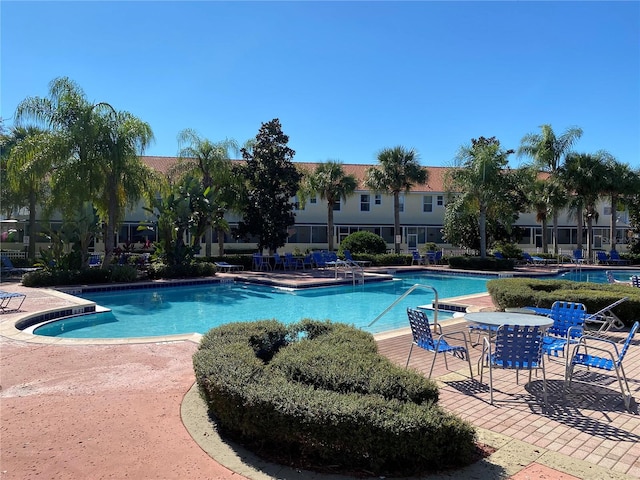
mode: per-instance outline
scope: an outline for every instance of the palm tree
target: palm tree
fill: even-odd
[[[407,149],[401,146],[387,148],[380,151],[377,157],[379,166],[367,169],[365,183],[368,188],[377,192],[384,192],[392,194],[394,199],[394,241],[396,254],[400,253],[400,244],[398,240],[401,234],[400,225],[400,193],[410,191],[414,184],[425,184],[428,180],[428,172],[418,162],[418,153],[413,149]]]
[[[598,220],[596,204],[606,185],[605,181],[606,177],[604,160],[600,154],[570,153],[566,158],[564,166],[559,170],[560,176],[569,190],[573,195],[572,205],[576,213],[578,223],[577,228],[578,233],[577,248],[582,249],[583,216],[587,221],[587,258],[592,259],[593,236],[593,222]]]
[[[357,179],[352,175],[346,175],[342,163],[335,160],[329,160],[317,165],[315,171],[305,177],[302,196],[319,194],[321,199],[326,200],[327,206],[328,248],[331,252],[334,247],[333,241],[334,237],[333,233],[334,229],[334,204],[342,199],[346,201],[348,197],[353,194],[357,186]]]
[[[233,202],[234,196],[228,193],[234,190],[233,186],[236,181],[232,173],[231,162],[229,155],[230,151],[238,152],[238,146],[236,142],[228,139],[215,143],[205,138],[201,138],[193,129],[185,129],[178,134],[178,141],[181,146],[178,155],[179,161],[174,172],[193,172],[200,177],[204,189],[211,197],[216,207],[214,215],[209,219],[208,224],[214,226],[218,232],[219,255],[224,255],[224,233],[229,230],[228,224],[224,219],[224,213],[229,208],[233,208]],[[207,228],[205,232],[205,255],[210,258],[212,248],[211,229]]]
[[[102,265],[108,265],[115,248],[115,237],[116,227],[123,219],[126,208],[134,206],[143,196],[148,195],[156,184],[152,170],[143,163],[140,158],[153,139],[153,133],[149,124],[142,121],[128,112],[117,112],[112,109],[103,119],[104,134],[101,161],[91,167],[85,174],[94,179],[94,202],[101,218],[105,224],[105,254]]]
[[[511,224],[509,204],[512,202],[505,201],[515,189],[516,177],[506,170],[508,163],[507,157],[514,151],[501,149],[499,141],[495,137],[487,138],[472,139],[472,145],[461,147],[456,159],[458,168],[452,169],[447,180],[451,191],[457,192],[462,197],[461,201],[474,207],[479,214],[478,221],[480,241],[480,258],[486,258],[487,248],[487,218],[492,208],[495,213],[491,216],[504,217],[508,222],[505,227],[510,228]]]
[[[47,179],[51,169],[53,153],[56,149],[56,141],[60,139],[51,134],[33,126],[27,128],[21,127],[14,127],[11,134],[13,145],[10,150],[7,165],[8,182],[14,191],[28,199],[29,217],[28,222],[29,230],[28,257],[33,260],[35,256],[36,237],[35,233],[36,223],[36,207],[44,203],[48,193],[48,188],[46,187]]]
[[[612,250],[616,250],[617,213],[624,204],[628,196],[635,194],[640,190],[638,183],[638,177],[628,165],[618,162],[612,155],[607,152],[599,152],[606,166],[603,189],[610,201],[611,216],[610,225],[610,246]]]
[[[574,144],[582,135],[582,129],[575,127],[568,128],[563,134],[558,137],[554,132],[551,125],[546,124],[541,126],[541,133],[530,133],[524,136],[521,140],[521,145],[518,150],[518,155],[525,155],[531,157],[538,168],[549,173],[552,180],[556,177],[564,159],[571,149]],[[558,218],[560,207],[559,202],[555,202],[552,212],[553,220],[553,234],[554,254],[558,255]]]

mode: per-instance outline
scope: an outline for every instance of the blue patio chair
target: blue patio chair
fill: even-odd
[[[297,259],[292,256],[294,255],[290,252],[286,252],[285,251],[283,263],[284,261],[284,269],[289,270],[293,270],[297,269],[299,265]]]
[[[325,259],[322,253],[323,252],[320,252],[316,251],[312,253],[313,259],[314,264],[316,268],[326,268],[327,266]]]
[[[544,336],[543,351],[548,355],[553,355],[557,357],[561,352],[564,357],[566,349],[566,357],[568,360],[568,348],[570,344],[574,344],[583,333],[585,321],[588,316],[585,305],[580,303],[561,301],[557,301],[552,304],[551,312],[548,316],[553,319],[553,325],[549,327]]]
[[[589,381],[581,380],[574,380],[573,375],[576,366],[611,371],[615,370],[620,389],[626,409],[630,411],[631,394],[623,366],[623,360],[632,340],[640,326],[640,322],[635,322],[631,328],[629,333],[621,349],[618,349],[619,345],[614,341],[600,337],[584,335],[574,347],[570,361],[566,370],[564,388],[565,392],[572,382],[594,384],[598,379],[589,377]],[[597,353],[595,356],[593,352]]]
[[[231,264],[227,262],[221,261],[217,262],[214,262],[217,268],[223,272],[227,272],[243,270],[243,265]]]
[[[492,372],[493,368],[511,369],[516,370],[516,383],[518,383],[518,374],[520,370],[529,370],[529,382],[531,382],[531,375],[533,370],[541,369],[543,377],[543,394],[545,407],[547,402],[546,378],[544,362],[544,356],[542,350],[544,331],[541,327],[535,326],[502,325],[497,329],[494,342],[485,337],[480,372],[480,383],[482,379],[484,368],[489,367],[489,380],[490,402],[493,406],[493,379]]]
[[[598,250],[600,251],[596,251],[596,257],[598,264],[602,264],[606,265],[610,264],[609,258],[607,256],[606,252],[602,251]]]
[[[22,274],[39,270],[41,269],[37,267],[15,267],[11,260],[8,256],[4,255],[0,257],[1,262],[1,266],[0,273],[7,275],[22,275]]]
[[[627,265],[630,263],[629,260],[622,259],[617,251],[618,250],[611,250],[609,256],[610,254],[610,259],[609,261],[613,264],[623,265]]]
[[[96,254],[92,254],[89,259],[89,268],[97,268],[101,267],[102,263],[102,258],[100,255]]]
[[[301,261],[301,265],[304,271],[308,266],[310,269],[313,268],[313,255],[311,254],[306,254]]]
[[[640,288],[640,276],[636,275],[632,275],[634,276],[631,276],[630,281],[632,286]]]
[[[583,256],[583,253],[581,249],[574,249],[572,253],[571,263],[573,263],[580,264],[585,262],[585,260]]]
[[[285,269],[285,265],[283,260],[278,253],[274,253],[273,256],[274,262],[273,266],[273,270],[280,268],[283,270]]]
[[[425,265],[424,260],[420,254],[417,250],[413,250],[415,251],[412,251],[412,265],[418,264],[419,265]]]
[[[504,255],[500,252],[499,251],[495,251],[494,253],[493,251],[493,255],[496,259],[503,260],[505,259]]]
[[[343,253],[344,256],[346,261],[357,265],[361,267],[371,266],[371,261],[359,260],[354,260],[349,250],[344,250]]]
[[[264,258],[261,253],[254,253],[253,256],[253,266],[254,270],[262,271],[263,270],[270,270],[271,268],[269,264]]]
[[[442,333],[441,327],[438,323],[439,331],[437,338],[434,338],[426,313],[420,310],[408,308],[407,312],[412,334],[412,343],[405,367],[408,367],[414,345],[434,353],[428,378],[431,377],[435,363],[436,358],[438,353],[445,353],[445,366],[448,370],[447,357],[447,353],[463,360],[466,359],[468,363],[471,379],[473,376],[466,336],[464,332],[450,332],[446,334]],[[451,345],[447,342],[447,338],[457,338],[464,342],[465,347]]]

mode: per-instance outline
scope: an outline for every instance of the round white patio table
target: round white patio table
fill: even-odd
[[[468,322],[483,325],[497,327],[504,325],[533,326],[547,327],[553,325],[553,319],[543,316],[532,314],[505,312],[475,312],[465,314],[464,319]]]

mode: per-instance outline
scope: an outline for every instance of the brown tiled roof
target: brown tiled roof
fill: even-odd
[[[447,167],[423,167],[428,171],[429,179],[426,184],[414,185],[411,191],[420,192],[444,192],[444,182],[445,172],[450,169]],[[177,162],[177,157],[149,156],[142,156],[141,158],[144,163],[159,173],[166,174],[171,166]],[[345,173],[354,175],[358,182],[358,189],[363,190],[367,189],[364,184],[367,169],[377,166],[372,164],[343,164]],[[298,166],[310,172],[312,172],[318,164],[317,162],[293,162]],[[243,160],[232,160],[235,162],[240,162]]]

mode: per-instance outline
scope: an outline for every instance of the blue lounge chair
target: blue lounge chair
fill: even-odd
[[[260,253],[254,253],[253,256],[253,266],[254,270],[262,271],[263,270],[270,270],[271,268],[269,264]]]
[[[414,250],[413,252],[412,250],[412,263],[410,264],[414,265],[416,264],[419,265],[423,265],[425,264],[424,260],[418,251]]]
[[[326,268],[327,264],[323,255],[322,252],[315,251],[317,252],[313,252],[312,257],[313,255],[313,261],[316,268]]]
[[[610,258],[609,261],[613,264],[623,265],[627,265],[630,263],[629,260],[622,259],[617,251],[618,250],[611,250],[609,256],[610,254]]]
[[[37,267],[15,267],[9,257],[3,255],[1,258],[1,266],[0,273],[4,275],[22,275],[22,274],[39,270],[41,269]]]
[[[358,260],[354,260],[349,250],[344,250],[343,253],[346,261],[349,262],[353,263],[361,267],[366,267],[371,265],[371,261]]]
[[[436,358],[438,353],[445,353],[445,367],[448,369],[447,359],[446,354],[448,353],[458,358],[467,360],[471,377],[473,380],[473,376],[469,353],[466,336],[464,332],[451,332],[443,335],[439,323],[440,333],[437,338],[434,338],[432,332],[426,313],[420,310],[408,308],[407,313],[412,333],[412,343],[405,367],[408,367],[414,345],[434,353],[428,378],[431,377],[435,363]],[[447,342],[447,338],[455,338],[457,335],[459,340],[463,341],[465,346],[457,346],[451,345]]]
[[[97,268],[101,267],[102,263],[102,258],[100,255],[94,254],[90,256],[89,261],[89,268]]]
[[[572,251],[573,255],[571,261],[573,263],[580,264],[585,262],[585,260],[583,256],[583,253],[581,249],[576,249]]]
[[[613,309],[628,299],[628,297],[624,297],[620,299],[594,313],[585,317],[585,324],[593,323],[597,323],[601,324],[598,332],[602,333],[606,332],[612,328],[619,330],[623,329],[625,325],[623,321],[615,315]]]
[[[596,251],[596,255],[598,264],[601,264],[606,265],[610,264],[610,261],[605,252],[598,250],[600,251]]]
[[[4,313],[12,311],[19,311],[27,295],[21,293],[0,291],[0,313]],[[12,300],[15,300],[12,305]]]
[[[223,272],[227,272],[243,270],[244,267],[242,265],[238,265],[230,264],[226,262],[222,261],[218,262],[214,262],[217,268],[221,270]]]
[[[278,253],[274,253],[273,257],[274,259],[273,270],[280,268],[283,270],[285,269],[284,261],[283,260]]]
[[[545,373],[544,358],[542,351],[544,331],[541,327],[532,326],[503,325],[498,328],[493,341],[485,337],[480,372],[480,382],[482,382],[482,375],[484,368],[489,367],[489,379],[490,403],[493,404],[493,391],[492,372],[493,368],[516,369],[516,382],[518,382],[518,370],[529,370],[529,382],[531,382],[531,375],[533,370],[541,369],[543,376],[543,394],[545,406],[547,401],[546,377]]]
[[[533,256],[526,252],[522,252],[523,257],[528,264],[541,265],[547,264],[544,258],[537,256]]]
[[[636,275],[635,275],[631,277],[630,281],[632,286],[640,288],[640,276]]]
[[[283,258],[284,265],[284,269],[289,270],[293,270],[297,269],[299,265],[298,261],[295,257],[294,258],[292,253],[288,252],[287,251],[284,255],[284,260]]]
[[[615,370],[620,389],[626,409],[630,411],[631,394],[623,366],[623,360],[633,338],[640,327],[640,322],[635,322],[631,328],[629,333],[621,349],[618,351],[618,344],[611,340],[600,337],[585,335],[582,337],[574,348],[570,361],[566,370],[564,388],[565,392],[573,381],[592,384],[602,377],[596,376],[591,376],[579,381],[573,379],[574,371],[576,366],[611,371]],[[598,355],[593,355],[595,351]]]

